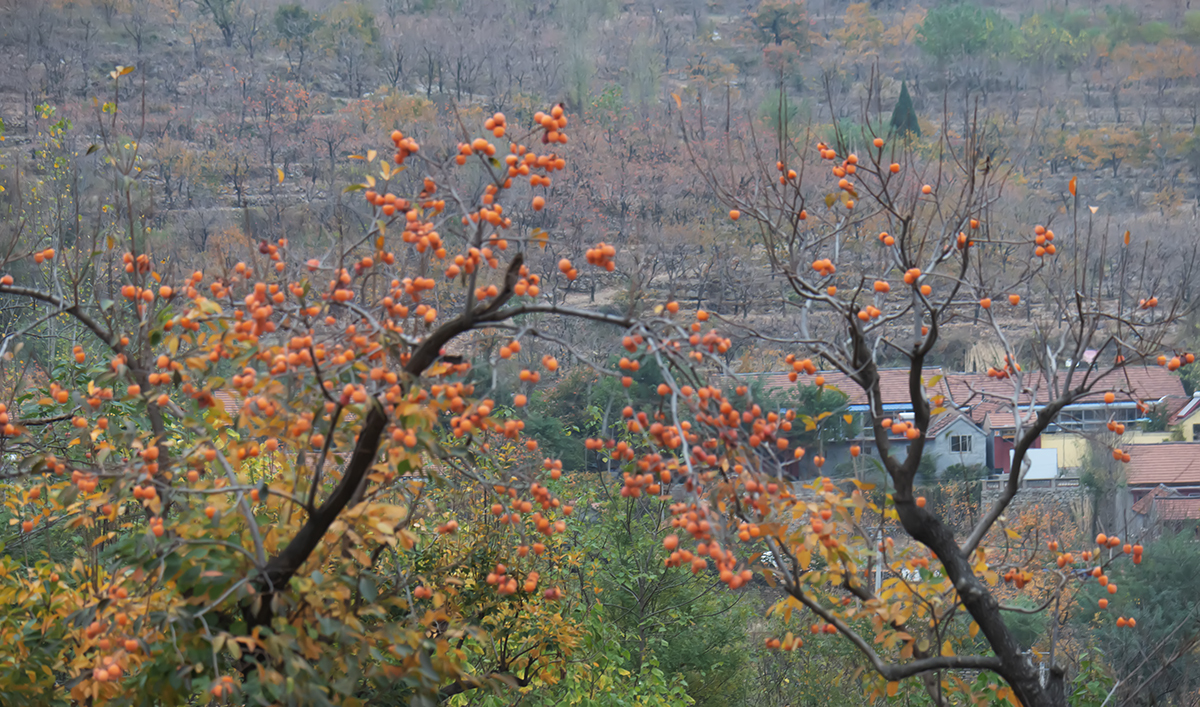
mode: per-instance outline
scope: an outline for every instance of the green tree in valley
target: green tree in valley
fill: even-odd
[[[321,27],[322,21],[299,4],[284,4],[277,8],[274,17],[274,27],[279,39],[279,43],[286,53],[290,65],[303,82],[304,59],[310,48],[314,33]]]
[[[921,50],[940,62],[1001,52],[1007,49],[1013,25],[995,10],[984,8],[972,3],[955,2],[938,6],[928,12],[916,38],[916,44]]]
[[[898,135],[920,137],[921,131],[918,118],[914,108],[912,100],[907,88],[906,82],[902,82],[900,94],[890,120],[891,130]]]

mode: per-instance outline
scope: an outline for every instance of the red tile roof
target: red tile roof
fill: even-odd
[[[1105,388],[1117,393],[1118,400],[1122,399],[1122,393],[1129,400],[1157,401],[1170,396],[1185,396],[1181,378],[1163,367],[1131,366],[1115,372],[1104,378],[1099,387],[1099,391],[1087,397],[1085,402],[1098,402],[1102,400]]]
[[[939,415],[933,417],[927,431],[927,437],[935,437],[947,428],[958,419],[965,419],[974,426],[978,426],[969,416],[954,409],[948,409],[947,411]]]
[[[1110,373],[1096,385],[1096,391],[1080,399],[1076,403],[1102,403],[1105,392],[1116,392],[1118,402],[1157,401],[1166,398],[1185,397],[1181,380],[1163,367],[1132,366]],[[1012,381],[991,379],[986,374],[946,372],[940,367],[926,367],[921,374],[926,382],[942,376],[932,388],[957,406],[974,406],[987,401],[1012,399]],[[908,385],[909,369],[905,368],[879,368],[881,402],[885,405],[911,404]],[[849,377],[839,371],[820,371],[828,387],[836,388],[848,395],[848,405],[868,405],[866,393]],[[1053,391],[1047,391],[1047,381],[1040,371],[1027,373],[1023,380],[1025,387],[1036,392],[1035,403],[1043,403],[1049,400]],[[757,376],[767,389],[793,387],[786,373],[760,373],[747,376]],[[982,423],[982,415],[972,412],[971,417],[978,423]],[[1028,404],[1030,395],[1023,392],[1020,403]],[[812,377],[802,376],[800,380],[811,384]],[[1061,386],[1065,377],[1060,374],[1057,383]]]
[[[1155,486],[1160,484],[1180,486],[1187,485],[1200,485],[1200,442],[1172,442],[1168,443],[1132,445],[1124,449],[1130,454],[1131,461],[1124,465],[1128,486]]]
[[[941,414],[932,417],[926,432],[926,436],[932,438],[936,436],[953,422],[964,415],[954,410],[949,410]]]
[[[1182,380],[1162,367],[1135,366],[1113,371],[1094,384],[1093,392],[1077,400],[1073,404],[1103,403],[1105,392],[1115,392],[1118,403],[1145,401],[1174,400],[1183,395]],[[1012,380],[997,381],[980,374],[963,374],[951,373],[951,391],[956,402],[963,405],[973,393],[976,400],[985,399],[1012,400]],[[1038,370],[1025,375],[1022,382],[1025,389],[1035,392],[1034,402],[1041,404],[1060,394],[1062,390],[1048,390],[1048,384],[1053,383],[1061,387],[1065,382],[1065,375],[1060,373],[1056,381],[1050,381]],[[1029,404],[1030,394],[1024,391],[1019,399],[1022,404]],[[1071,382],[1077,386],[1081,376],[1078,372]]]
[[[883,405],[907,405],[912,403],[909,393],[909,378],[910,372],[908,368],[880,368],[878,372],[880,380],[880,392]],[[835,370],[818,372],[825,380],[826,387],[834,388],[846,394],[848,398],[847,405],[868,405],[867,393],[847,375]],[[744,377],[758,376],[766,389],[783,388],[804,384],[811,385],[814,377],[802,376],[797,383],[789,382],[787,373],[763,373],[750,375]],[[939,367],[928,367],[923,370],[922,376],[927,384],[936,377],[943,376],[933,387],[942,394],[946,394],[944,371]]]
[[[1154,511],[1158,518],[1163,521],[1192,520],[1200,519],[1200,497],[1182,497],[1178,498],[1166,498],[1157,500],[1154,505]]]
[[[1161,521],[1196,520],[1200,519],[1200,496],[1184,496],[1175,490],[1161,485],[1152,492],[1134,504],[1133,511],[1140,515],[1152,515]]]
[[[1150,512],[1156,499],[1168,498],[1172,496],[1180,496],[1179,492],[1172,489],[1164,485],[1160,485],[1133,504],[1132,509],[1134,513],[1141,515],[1145,515]]]
[[[1015,429],[1015,416],[1011,411],[995,410],[987,412],[980,424],[992,430],[1008,430]]]

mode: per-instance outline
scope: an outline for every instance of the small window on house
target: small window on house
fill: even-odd
[[[1192,441],[1200,441],[1200,424],[1192,424]]]
[[[952,452],[972,452],[972,437],[969,435],[952,435],[950,438],[950,446]]]

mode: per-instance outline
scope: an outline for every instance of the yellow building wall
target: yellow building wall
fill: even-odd
[[[1041,439],[1041,448],[1058,450],[1058,465],[1061,470],[1065,468],[1077,467],[1081,465],[1087,449],[1087,439],[1078,435],[1058,433],[1059,434],[1042,434]]]
[[[1146,432],[1138,431],[1128,432],[1122,436],[1122,441],[1127,444],[1156,444],[1171,441],[1171,432],[1170,430],[1162,432]]]
[[[1059,434],[1042,434],[1041,439],[1041,448],[1046,449],[1058,449],[1058,464],[1060,469],[1080,467],[1087,453],[1088,445],[1088,439],[1082,435],[1057,433]],[[1124,434],[1119,444],[1127,445],[1134,444],[1156,444],[1170,441],[1171,432],[1147,432],[1135,431]]]
[[[1088,443],[1087,438],[1076,434],[1057,433],[1041,435],[1041,445],[1043,449],[1058,449],[1058,464],[1061,469],[1081,466],[1086,455]],[[1149,432],[1134,430],[1122,435],[1121,444],[1157,444],[1171,441],[1173,431]],[[1180,422],[1178,426],[1182,431],[1184,441],[1192,441],[1192,425],[1200,425],[1200,409]]]
[[[1192,431],[1194,425],[1200,425],[1200,410],[1198,410],[1188,417],[1183,419],[1179,424],[1179,428],[1181,429],[1184,441],[1193,441]]]

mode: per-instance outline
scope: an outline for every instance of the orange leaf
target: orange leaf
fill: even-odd
[[[1076,177],[1073,176],[1068,184],[1068,188],[1071,195],[1074,196],[1076,195]]]

